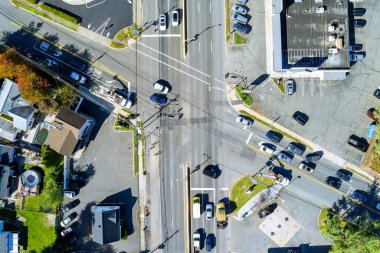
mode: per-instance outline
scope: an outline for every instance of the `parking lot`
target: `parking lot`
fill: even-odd
[[[86,4],[82,5],[72,5],[68,4],[63,1],[44,0],[40,2],[42,2],[51,4],[76,15],[81,18],[80,25],[85,28],[107,37],[113,38],[118,31],[125,27],[132,25],[133,19],[132,1],[125,1],[103,0],[96,0]]]
[[[113,125],[115,120],[114,116],[107,113],[92,105],[84,104],[83,108],[83,112],[96,118],[98,125],[94,132],[96,138],[91,141],[88,147],[78,160],[74,160],[73,165],[75,172],[84,177],[84,185],[79,191],[78,197],[80,204],[71,211],[79,213],[79,218],[80,226],[76,232],[78,239],[74,249],[89,252],[138,252],[139,248],[139,239],[138,230],[136,222],[138,190],[137,179],[133,173],[133,149],[128,149],[133,146],[133,137],[131,132],[117,132],[113,130]],[[121,206],[121,215],[122,223],[125,224],[128,232],[128,239],[119,241],[102,246],[91,241],[91,215],[90,210],[91,206],[99,203]]]
[[[353,65],[350,73],[344,81],[321,81],[317,79],[296,79],[296,91],[294,95],[281,95],[274,84],[268,79],[257,86],[251,86],[254,102],[253,107],[256,111],[277,122],[347,160],[359,166],[364,153],[347,144],[348,137],[353,134],[364,138],[368,127],[373,121],[365,114],[370,107],[376,107],[380,106],[380,101],[372,95],[375,89],[379,86],[378,82],[380,75],[376,64],[380,54],[378,48],[377,41],[373,39],[372,31],[380,24],[380,19],[375,15],[380,9],[380,5],[375,0],[370,1],[354,3],[354,8],[366,8],[366,13],[359,19],[365,19],[368,23],[362,28],[354,28],[355,34],[350,36],[354,39],[356,44],[363,44],[363,49],[366,53],[364,60]],[[249,40],[247,46],[228,48],[228,72],[238,74],[247,80],[248,85],[267,72],[266,71],[265,44],[265,32],[264,25],[255,25],[264,23],[264,1],[255,2],[249,1],[250,11],[252,18],[250,22],[254,28],[248,36]],[[295,111],[300,111],[306,113],[310,119],[304,127],[300,125],[291,118]],[[242,79],[236,79],[236,83]]]

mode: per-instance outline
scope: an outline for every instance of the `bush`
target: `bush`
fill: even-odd
[[[79,23],[77,19],[77,18],[74,17],[57,9],[50,5],[42,4],[39,5],[40,8],[45,10],[62,19],[66,21],[75,25],[78,25]]]
[[[41,152],[42,162],[47,168],[52,167],[56,168],[60,166],[63,161],[63,156],[60,154],[59,154],[52,149],[45,145],[43,145],[41,149]]]
[[[237,95],[242,99],[244,104],[248,106],[251,106],[253,104],[253,100],[251,96],[250,95],[250,94],[243,93],[244,89],[243,87],[239,86],[237,86],[235,90],[236,90]]]

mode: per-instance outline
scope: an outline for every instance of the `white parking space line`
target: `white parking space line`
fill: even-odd
[[[210,2],[210,15],[212,12],[212,2]]]
[[[144,38],[153,37],[153,38],[160,37],[178,37],[178,38],[182,35],[178,34],[144,34],[140,36],[142,37],[146,37]]]
[[[252,131],[246,141],[246,144],[248,144],[253,134]]]
[[[228,191],[230,189],[227,187],[223,187],[225,188],[220,188],[220,190],[224,191]]]
[[[215,188],[191,188],[192,191],[215,191]]]
[[[200,13],[200,3],[198,1],[198,13]]]
[[[201,52],[201,44],[199,40],[198,44],[199,52]]]
[[[91,8],[101,4],[107,1],[105,0],[101,1],[101,2],[90,5],[87,3],[86,4],[86,8]]]
[[[210,46],[211,46],[210,50],[211,48],[211,54],[213,50],[213,45],[212,41]]]

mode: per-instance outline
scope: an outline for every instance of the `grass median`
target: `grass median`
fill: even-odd
[[[228,42],[230,39],[230,13],[229,0],[225,0],[225,9],[226,17],[225,15],[226,25],[226,41]]]
[[[235,90],[237,94],[246,106],[251,106],[253,104],[253,100],[250,94],[244,93],[244,88],[240,86],[237,86],[235,89]]]
[[[274,180],[269,178],[264,178],[258,175],[254,176],[254,179],[259,183],[255,186],[254,186],[253,190],[250,194],[246,194],[246,192],[249,188],[253,186],[253,184],[251,180],[252,176],[253,175],[249,175],[242,178],[237,182],[235,184],[232,188],[230,196],[230,201],[231,201],[236,205],[236,209],[234,210],[234,214],[235,213],[250,200],[250,199],[263,190],[266,189],[274,184]]]
[[[110,45],[111,48],[124,48],[128,46],[128,42],[130,39],[134,39],[136,40],[141,36],[142,28],[137,26],[138,25],[134,25],[132,26],[126,27],[122,29],[114,36],[113,40]],[[134,34],[135,29],[136,30],[140,32],[138,34]]]
[[[77,31],[78,26],[79,28],[79,23],[77,19],[63,12],[41,3],[36,4],[30,1],[28,1],[29,3],[34,5],[36,7],[33,7],[27,4],[22,1],[16,0],[12,0],[12,3],[16,6],[32,13],[36,15],[40,16],[74,31]],[[37,7],[38,7],[50,13],[58,18],[55,19],[51,17],[47,14],[37,9]],[[74,27],[69,26],[65,24],[65,22],[72,24]]]
[[[268,123],[258,118],[243,110],[241,110],[238,112],[250,118],[255,122],[257,122],[268,128],[277,132],[281,134],[285,137],[293,141],[301,144],[308,148],[308,149],[313,150],[312,147],[311,147],[295,137],[287,133],[282,131]]]
[[[234,33],[234,45],[243,45],[247,44],[248,39],[245,37],[235,32]]]

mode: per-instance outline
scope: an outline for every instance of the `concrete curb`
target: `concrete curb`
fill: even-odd
[[[371,175],[357,166],[349,162],[329,151],[316,144],[305,138],[295,133],[281,125],[256,112],[256,111],[241,104],[237,105],[233,105],[231,102],[233,95],[227,84],[227,98],[232,107],[238,112],[241,110],[244,110],[253,115],[259,119],[292,136],[298,139],[303,142],[309,146],[314,150],[319,150],[324,152],[324,158],[339,166],[343,168],[349,168],[357,172],[356,174],[365,180],[370,182],[376,179]],[[365,175],[368,179],[361,176],[360,174]]]

